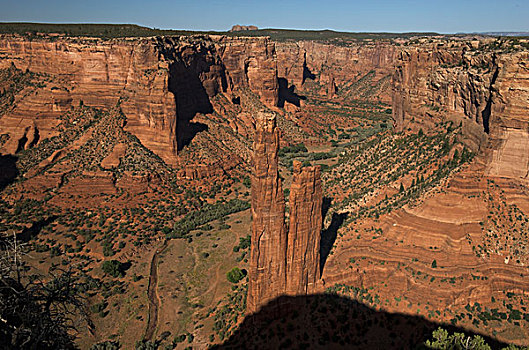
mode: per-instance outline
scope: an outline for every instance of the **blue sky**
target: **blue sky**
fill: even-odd
[[[311,0],[264,0],[260,1],[246,0],[196,0],[192,1],[172,0],[94,0],[90,1],[56,0],[0,0],[0,21],[50,22],[71,23],[131,23],[160,28],[175,29],[210,30],[227,30],[234,24],[254,24],[261,28],[330,29],[344,31],[385,31],[394,32],[417,31],[433,31],[443,33],[497,31],[529,31],[529,0],[421,0],[405,0],[401,1],[381,0],[352,1],[340,0],[315,1]]]

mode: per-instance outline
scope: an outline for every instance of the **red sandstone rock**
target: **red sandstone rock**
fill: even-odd
[[[262,101],[269,107],[276,106],[278,101],[277,62],[275,51],[275,44],[267,38],[241,37],[237,38],[225,37],[220,37],[218,41],[217,49],[224,65],[226,69],[226,77],[228,84],[228,88],[233,91],[237,88],[248,87],[259,96]]]
[[[283,294],[302,295],[313,292],[320,275],[320,263],[319,248],[322,223],[322,193],[319,166],[302,168],[299,162],[294,162],[294,172],[290,198],[290,228],[287,236],[284,220],[285,216],[285,205],[278,168],[279,132],[274,114],[260,113],[256,119],[256,125],[252,179],[252,237],[247,305],[247,312],[252,313],[258,311],[259,307]]]
[[[529,107],[529,71],[526,66],[529,56],[529,52],[492,52],[482,51],[472,52],[467,42],[453,42],[448,45],[435,43],[428,45],[423,45],[406,49],[399,54],[393,79],[393,117],[395,126],[399,131],[409,127],[435,127],[436,122],[450,120],[462,123],[465,142],[472,150],[485,149],[487,158],[487,173],[491,175],[514,178],[527,178],[529,171],[529,155],[523,151],[524,145],[529,144],[528,118],[527,111]]]
[[[290,221],[288,237],[287,258],[287,275],[286,290],[288,295],[303,295],[312,292],[320,276],[320,237],[322,226],[322,192],[319,166],[308,167],[302,168],[300,161],[294,161],[293,166],[293,178],[290,193]]]
[[[301,89],[305,81],[313,79],[323,87],[321,94],[326,96],[331,78],[338,88],[349,86],[370,72],[374,72],[373,81],[380,85],[387,85],[380,97],[383,102],[389,103],[391,99],[391,93],[387,77],[392,74],[395,59],[398,49],[390,43],[361,43],[342,46],[311,41],[293,42],[280,42],[276,43],[278,71],[278,77],[286,79],[298,89]],[[371,98],[376,96],[365,96]]]
[[[251,190],[252,194],[252,230],[247,307],[247,312],[252,313],[258,311],[259,307],[284,293],[286,285],[286,258],[287,238],[284,220],[285,214],[284,196],[278,170],[279,130],[276,125],[275,115],[266,113],[259,113],[256,119],[256,128],[254,140],[254,153]]]
[[[43,88],[36,89],[16,102],[16,108],[0,118],[0,126],[3,132],[13,136],[3,149],[3,153],[15,153],[19,147],[19,140],[29,137],[27,132],[38,128],[40,140],[54,135],[54,128],[60,121],[60,114],[82,101],[85,105],[106,109],[113,107],[119,102],[127,120],[126,129],[136,135],[141,142],[171,166],[177,165],[177,150],[189,137],[189,123],[196,113],[212,113],[209,99],[220,92],[232,91],[241,88],[248,88],[260,97],[263,102],[271,107],[277,105],[277,73],[274,44],[266,38],[228,38],[220,36],[202,36],[165,38],[117,39],[110,40],[65,38],[50,40],[46,38],[29,40],[20,36],[0,35],[0,68],[6,68],[14,64],[17,68],[50,75],[54,81]]]

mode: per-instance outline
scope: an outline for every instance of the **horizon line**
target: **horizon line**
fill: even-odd
[[[465,32],[441,32],[425,30],[401,31],[347,31],[328,28],[318,29],[296,28],[283,28],[267,27],[261,28],[257,26],[259,30],[284,30],[299,31],[318,32],[329,31],[337,33],[366,34],[419,34],[457,35],[466,34],[488,34],[492,33],[496,34],[517,33],[524,33],[529,34],[529,28],[527,31],[513,30],[500,30]],[[199,32],[229,32],[231,28],[222,30],[214,29],[197,29],[175,28],[165,28],[147,25],[139,23],[95,22],[49,22],[45,21],[41,22],[25,21],[0,21],[0,24],[20,24],[67,25],[133,25],[154,30],[180,31]],[[249,26],[253,24],[234,24],[232,27],[236,25]]]

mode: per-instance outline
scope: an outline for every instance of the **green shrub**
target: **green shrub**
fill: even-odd
[[[462,333],[455,333],[451,334],[446,330],[442,328],[439,328],[432,333],[433,340],[427,340],[425,343],[426,347],[430,349],[463,349],[486,350],[490,350],[491,348],[485,341],[481,336],[476,335],[472,337],[470,336],[466,336]],[[462,344],[466,344],[466,347],[462,347]]]
[[[116,260],[108,260],[110,261],[105,261],[102,265],[102,269],[105,273],[110,275],[116,278],[119,277],[123,277],[125,274],[125,268],[124,264]]]
[[[186,335],[185,334],[181,334],[181,335],[175,337],[174,342],[176,343],[180,343],[182,342],[186,339]]]
[[[200,210],[189,213],[182,219],[175,223],[172,233],[168,234],[168,238],[179,238],[183,237],[193,230],[212,221],[223,218],[233,213],[248,209],[250,206],[249,202],[238,199],[233,199],[227,202],[220,202],[213,204],[205,204]],[[205,225],[202,229],[206,230],[208,229]]]
[[[238,283],[245,275],[245,273],[237,267],[235,267],[227,273],[227,278],[229,282],[234,283]]]
[[[100,342],[91,346],[90,349],[91,350],[119,350],[121,347],[119,342],[107,340],[107,341]]]
[[[98,303],[91,306],[91,311],[94,313],[100,313],[104,311],[108,304],[105,302],[100,302],[102,303]]]

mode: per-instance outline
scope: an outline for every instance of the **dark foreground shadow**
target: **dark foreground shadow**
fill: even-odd
[[[12,155],[0,155],[0,191],[4,189],[8,185],[14,181],[19,174],[19,172],[16,166],[17,157]]]
[[[469,333],[455,327],[442,325],[427,320],[421,317],[378,311],[350,299],[333,294],[320,294],[316,295],[278,298],[262,308],[258,313],[247,317],[236,331],[221,345],[213,347],[217,349],[424,349],[423,343],[431,337],[431,332],[441,326],[450,331]],[[494,350],[507,345],[488,337],[484,337]]]
[[[329,255],[335,241],[336,241],[338,229],[340,228],[347,217],[348,213],[333,213],[331,222],[326,229],[322,230],[320,244],[320,273],[323,274],[324,265]]]

